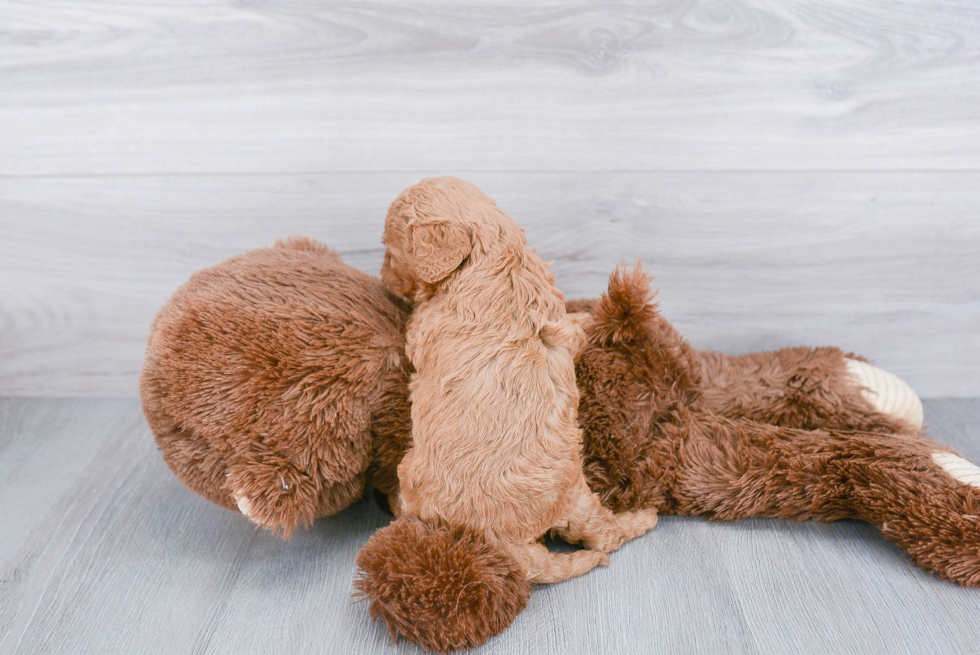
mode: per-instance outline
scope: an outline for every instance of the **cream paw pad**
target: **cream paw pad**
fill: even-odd
[[[242,496],[236,496],[236,502],[237,506],[243,515],[251,519],[250,513],[252,508],[251,503],[246,497]]]
[[[862,395],[879,411],[890,416],[904,420],[921,429],[923,421],[923,410],[921,401],[909,385],[895,375],[860,360],[846,359],[845,361],[848,372],[862,388]]]

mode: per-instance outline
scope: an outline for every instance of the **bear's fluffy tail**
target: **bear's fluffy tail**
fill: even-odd
[[[526,606],[531,588],[525,573],[514,559],[492,546],[482,536],[467,530],[432,526],[414,517],[402,517],[374,534],[357,555],[359,575],[354,584],[356,597],[370,602],[369,612],[373,619],[383,619],[394,639],[400,634],[429,651],[444,653],[476,647],[505,629]]]

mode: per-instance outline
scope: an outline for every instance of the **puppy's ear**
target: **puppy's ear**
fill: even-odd
[[[409,246],[414,263],[416,273],[421,280],[429,284],[438,283],[459,267],[470,253],[472,246],[470,237],[465,228],[457,224],[446,222],[432,222],[426,221],[409,226]]]

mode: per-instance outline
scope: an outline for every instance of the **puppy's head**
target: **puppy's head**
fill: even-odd
[[[448,278],[469,259],[485,252],[487,244],[500,239],[508,223],[520,231],[495,203],[472,184],[452,177],[427,178],[403,191],[388,210],[383,240],[387,251],[380,276],[392,292],[411,298],[416,296],[419,289],[437,286]]]

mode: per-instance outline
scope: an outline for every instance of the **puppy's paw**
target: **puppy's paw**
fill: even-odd
[[[621,530],[620,538],[615,544],[613,549],[619,548],[625,542],[644,534],[655,526],[658,520],[658,512],[654,509],[625,512],[616,515],[616,520]]]
[[[659,517],[655,509],[648,510],[630,511],[612,515],[608,523],[594,535],[582,540],[582,544],[591,550],[604,553],[609,553],[618,549],[626,542],[644,534],[655,526]]]
[[[649,509],[630,512],[629,525],[630,534],[629,538],[634,538],[642,535],[656,526],[659,518],[658,513],[655,509]]]
[[[845,362],[848,373],[860,388],[862,396],[880,412],[889,416],[905,421],[920,429],[923,423],[923,408],[920,400],[910,386],[895,375],[862,361],[847,358]]]

